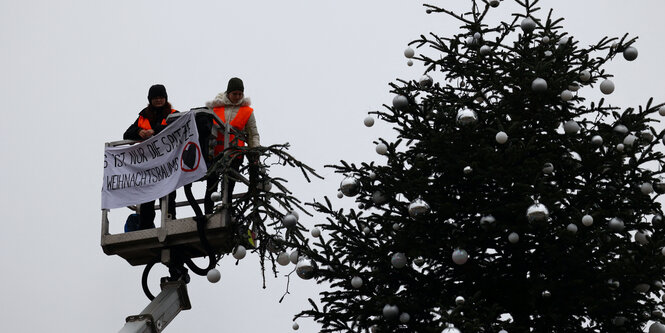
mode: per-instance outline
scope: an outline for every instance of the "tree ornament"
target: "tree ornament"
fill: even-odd
[[[542,292],[541,295],[543,298],[547,298],[551,297],[551,292],[547,290],[546,290]]]
[[[475,32],[473,36],[474,39],[478,40],[478,41],[482,39],[482,35],[478,32]]]
[[[283,247],[283,242],[284,242],[283,238],[279,235],[274,235],[269,238],[267,245],[267,249],[271,252],[275,253],[279,253],[282,251]]]
[[[582,70],[579,77],[581,81],[587,82],[588,81],[591,79],[591,74],[589,70]]]
[[[626,149],[625,148],[624,144],[620,143],[621,144],[617,144],[616,147],[617,151],[622,152]]]
[[[413,62],[410,58],[407,62],[407,66],[412,66],[413,64]]]
[[[461,305],[465,303],[465,298],[461,296],[457,296],[455,299],[455,303],[458,305]]]
[[[222,200],[222,194],[219,192],[213,192],[210,197],[210,199],[214,202],[218,202]]]
[[[490,6],[493,7],[498,7],[500,3],[500,1],[498,0],[490,0],[489,3]]]
[[[536,27],[536,23],[531,17],[527,17],[523,19],[520,24],[521,29],[526,33],[530,33],[534,31]]]
[[[469,175],[467,174],[471,174],[473,171],[473,170],[470,166],[466,166],[463,170],[464,174]]]
[[[526,215],[529,221],[543,221],[547,219],[549,215],[549,211],[548,210],[544,205],[539,203],[535,203],[528,208],[527,211]]]
[[[400,314],[399,319],[400,322],[404,324],[410,321],[410,315],[408,313],[404,312],[405,313]]]
[[[665,333],[665,325],[662,324],[658,322],[653,322],[649,327],[649,329],[648,333]]]
[[[494,223],[495,223],[496,219],[491,215],[489,215],[482,217],[480,220],[481,225],[489,226],[490,225]]]
[[[572,233],[576,233],[578,231],[578,227],[575,224],[572,223],[568,224],[567,229],[567,230]]]
[[[608,95],[612,93],[614,91],[615,87],[615,86],[612,80],[607,79],[600,83],[600,89],[602,93]]]
[[[419,267],[421,267],[424,263],[424,259],[421,257],[419,257],[415,259],[414,258],[413,263]]]
[[[552,56],[554,54],[550,51],[548,50],[544,52],[544,56],[548,58]]]
[[[372,230],[368,227],[364,227],[362,232],[364,233],[362,234],[369,235],[371,231]]]
[[[358,277],[359,276],[354,276],[351,280],[351,284],[353,288],[358,289],[363,285],[363,282],[362,278]]]
[[[592,137],[591,142],[595,145],[599,146],[602,145],[603,141],[602,137],[598,135],[596,135]]]
[[[379,191],[378,190],[373,193],[371,198],[372,198],[373,203],[377,205],[381,205],[387,202],[388,200],[388,198]]]
[[[625,226],[623,220],[617,217],[615,217],[611,219],[608,225],[611,230],[615,232],[620,232],[624,230]]]
[[[549,44],[550,40],[551,39],[547,36],[543,36],[541,40],[543,44]]]
[[[495,138],[498,144],[505,144],[508,140],[508,136],[505,132],[501,131],[497,133]]]
[[[299,277],[303,279],[307,280],[311,279],[315,275],[317,268],[317,263],[312,260],[308,258],[304,257],[300,257],[296,266],[296,272]]]
[[[299,253],[297,249],[293,251],[292,251],[290,255],[289,254],[289,259],[292,264],[297,264],[299,256]]]
[[[370,116],[367,116],[364,120],[364,125],[367,127],[372,127],[374,124],[374,118]]]
[[[531,87],[533,91],[538,92],[543,92],[547,90],[548,86],[547,82],[545,79],[541,78],[537,78],[533,80],[532,83]]]
[[[289,264],[290,263],[290,259],[288,254],[285,252],[281,252],[277,257],[277,261],[280,265],[285,266]]]
[[[426,74],[419,79],[419,85],[421,89],[425,89],[430,87],[433,85],[433,81],[432,77]]]
[[[553,173],[554,169],[554,168],[553,164],[548,162],[549,163],[545,163],[542,170],[544,174],[549,174]]]
[[[477,115],[475,111],[468,109],[463,109],[458,111],[456,119],[457,119],[457,123],[461,125],[467,125],[475,123],[477,120]]]
[[[448,324],[448,327],[444,329],[443,329],[441,333],[460,333],[462,332],[458,329],[452,324]]]
[[[638,51],[635,47],[631,46],[630,46],[623,50],[623,56],[626,60],[631,61],[635,60],[638,56]]]
[[[562,100],[566,102],[571,100],[573,97],[573,92],[572,92],[569,90],[565,90],[561,92],[560,96]]]
[[[634,135],[630,134],[626,136],[623,141],[624,146],[633,146],[633,145],[637,139],[638,138]]]
[[[587,227],[592,225],[593,223],[593,218],[592,216],[587,214],[582,217],[582,224]]]
[[[459,265],[462,265],[466,263],[468,259],[468,253],[463,249],[457,249],[453,251],[452,258],[453,262]]]
[[[625,134],[629,132],[629,130],[625,125],[619,124],[613,128],[614,131],[620,134]]]
[[[415,51],[410,47],[407,47],[404,52],[404,56],[407,58],[411,58],[415,55]]]
[[[401,230],[402,227],[400,223],[394,223],[392,226],[393,230],[397,231]]]
[[[636,242],[642,245],[645,245],[649,243],[649,241],[647,235],[644,231],[637,231],[634,236]]]
[[[577,92],[580,88],[580,84],[578,82],[574,81],[568,85],[568,90],[570,90],[572,92]]]
[[[375,149],[378,154],[382,155],[386,155],[388,151],[388,149],[387,145],[383,143],[378,143],[380,144],[377,144]]]
[[[294,330],[298,330],[299,328],[299,324],[295,322],[294,322],[292,326],[293,331]]]
[[[653,186],[651,183],[645,182],[640,187],[641,192],[646,195],[651,194],[654,190]]]
[[[479,53],[484,56],[485,55],[487,55],[491,53],[491,47],[487,45],[484,45],[480,47]]]
[[[560,47],[564,46],[569,43],[570,39],[568,36],[563,36],[565,37],[560,38],[558,42],[557,43],[559,47]]]
[[[659,107],[658,111],[659,115],[664,116],[665,116],[665,106],[660,106],[662,107]]]
[[[399,313],[399,308],[395,305],[386,304],[383,309],[383,316],[387,319],[393,319],[397,317]]]
[[[415,217],[424,214],[428,213],[430,210],[430,206],[424,200],[420,198],[416,198],[410,203],[408,207],[408,211],[411,217]]]
[[[337,192],[337,197],[340,198],[340,199],[344,197],[343,193],[340,191]]]
[[[392,103],[394,108],[399,110],[403,110],[407,107],[409,103],[407,97],[406,97],[402,95],[398,95],[394,97]]]
[[[644,140],[645,142],[650,143],[652,140],[653,142],[654,137],[651,131],[647,130],[643,130],[645,131],[640,132],[640,138]]]
[[[291,214],[286,214],[282,219],[282,223],[284,227],[289,228],[296,226],[298,220],[295,215]]]
[[[573,120],[569,120],[564,123],[564,132],[569,135],[577,134],[581,128],[579,124]]]
[[[219,282],[221,278],[221,274],[219,270],[215,268],[212,269],[211,269],[207,272],[206,276],[209,282],[214,283],[215,283]]]
[[[350,197],[354,196],[358,194],[360,190],[360,185],[359,181],[355,178],[349,176],[343,179],[340,185],[340,191],[346,196]]]
[[[508,241],[513,244],[517,243],[519,240],[519,234],[518,234],[515,232],[511,232],[508,236]]]
[[[398,253],[400,252],[393,254],[391,258],[391,262],[392,266],[398,269],[400,269],[406,266],[407,260],[406,255],[403,253]]]
[[[238,245],[234,251],[233,253],[233,257],[238,260],[239,260],[243,259],[246,255],[246,249],[244,246],[240,245]]]

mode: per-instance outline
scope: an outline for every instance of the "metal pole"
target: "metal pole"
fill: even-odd
[[[158,333],[163,331],[166,326],[170,323],[181,310],[187,310],[192,308],[188,297],[186,285],[184,281],[169,281],[161,284],[162,290],[148,306],[138,315],[130,316],[126,318],[126,324],[118,333]]]

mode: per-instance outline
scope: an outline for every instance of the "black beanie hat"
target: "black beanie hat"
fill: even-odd
[[[243,82],[240,78],[234,77],[229,80],[226,91],[228,94],[228,92],[239,91],[244,92],[244,87]]]
[[[158,84],[157,84],[150,87],[148,95],[148,99],[150,102],[153,98],[162,97],[168,99],[167,93],[165,88],[164,85]]]

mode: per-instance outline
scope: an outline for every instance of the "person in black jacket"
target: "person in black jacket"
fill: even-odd
[[[137,140],[139,141],[147,139],[163,130],[167,126],[166,119],[168,115],[177,111],[173,109],[168,101],[168,97],[164,85],[157,84],[150,87],[148,94],[148,98],[149,104],[139,114],[137,120],[124,132],[123,139],[128,140]],[[140,219],[139,229],[155,228],[154,219],[156,215],[154,208],[154,200],[141,204],[139,210],[139,221]],[[174,191],[168,195],[168,213],[172,219],[176,218],[175,204],[176,192]]]

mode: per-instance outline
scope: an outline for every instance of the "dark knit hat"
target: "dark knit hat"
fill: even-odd
[[[236,77],[234,77],[229,80],[226,91],[227,92],[239,91],[244,92],[244,85],[242,80]]]
[[[157,84],[150,87],[148,95],[148,100],[150,101],[155,98],[159,97],[163,97],[167,99],[168,99],[167,93],[164,85],[158,84]]]

